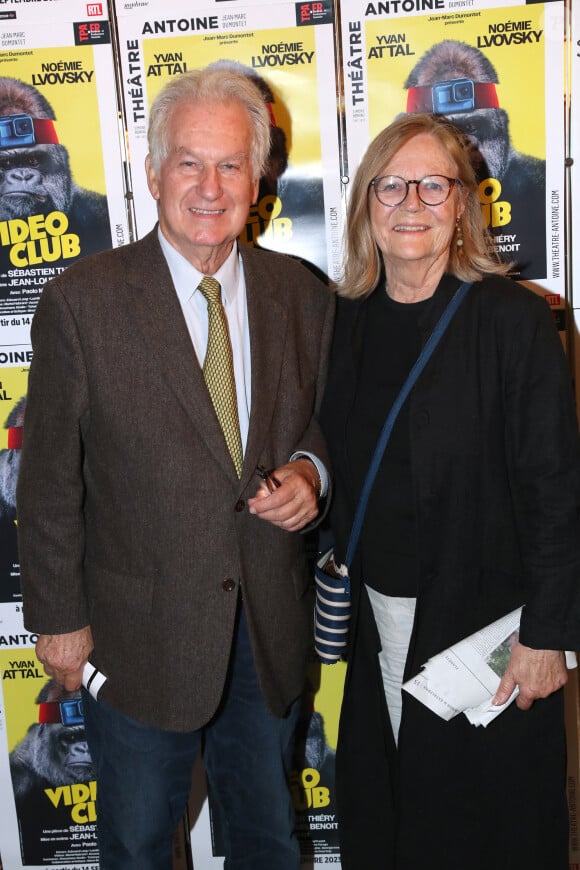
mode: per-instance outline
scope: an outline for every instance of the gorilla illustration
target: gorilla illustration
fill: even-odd
[[[65,709],[65,722],[68,714],[69,724],[65,724],[61,721],[48,721],[32,724],[24,738],[12,751],[9,760],[16,806],[22,806],[29,797],[34,798],[44,789],[90,781],[93,777],[93,768],[85,736],[84,721],[79,713],[80,707],[79,692],[69,693],[51,679],[42,688],[37,699],[38,704],[46,704],[60,712],[61,706]]]
[[[528,184],[543,184],[545,179],[545,162],[538,158],[516,152],[510,141],[508,114],[498,104],[490,105],[494,99],[483,89],[475,87],[484,84],[497,84],[499,80],[495,68],[482,52],[471,46],[457,41],[447,40],[431,47],[416,64],[405,82],[405,88],[427,88],[431,90],[431,104],[422,103],[426,111],[435,111],[446,116],[449,120],[466,133],[477,150],[484,165],[479,168],[480,177],[492,177],[501,181],[508,176],[516,175],[515,183],[519,190],[525,190]],[[441,96],[442,102],[437,102],[437,91]],[[432,105],[434,89],[436,102]]]
[[[511,219],[509,224],[490,228],[497,234],[509,233],[517,235],[520,250],[506,259],[517,260],[521,273],[518,277],[545,277],[545,160],[518,152],[511,143],[508,113],[500,107],[495,87],[499,80],[494,66],[480,50],[463,42],[446,40],[432,46],[413,67],[403,86],[408,89],[407,112],[426,111],[444,115],[467,135],[472,147],[472,157],[478,180],[497,179],[501,184],[501,200],[511,204]]]
[[[326,740],[324,721],[322,715],[313,708],[313,697],[306,693],[302,700],[301,710],[296,731],[294,757],[294,767],[299,770],[307,767],[316,769],[320,772],[326,772],[325,784],[334,784],[334,763],[335,753]]]
[[[8,432],[8,447],[0,450],[0,602],[9,602],[21,599],[18,562],[16,515],[16,492],[21,454],[20,445],[26,405],[26,395],[13,406],[5,421],[4,427]]]
[[[271,122],[270,133],[270,148],[264,173],[260,180],[257,203],[267,197],[278,197],[282,204],[281,216],[292,222],[292,231],[279,241],[280,250],[296,257],[325,281],[327,272],[327,262],[325,240],[325,213],[322,178],[318,175],[307,175],[300,169],[293,168],[289,163],[289,146],[285,131],[279,124],[278,114],[284,113],[284,107],[276,102],[273,90],[269,83],[251,67],[234,60],[221,59],[209,65],[213,68],[224,68],[236,71],[254,82],[260,91],[268,108]],[[252,215],[246,227],[246,236],[242,235],[242,240],[250,244],[255,243],[258,235],[267,229],[262,223],[254,223]]]
[[[314,694],[312,690],[307,690],[301,699],[292,756],[289,783],[298,823],[297,831],[303,856],[313,852],[312,840],[320,838],[320,832],[313,833],[308,830],[308,814],[319,812],[335,815],[336,811],[334,795],[335,773],[335,750],[327,743],[323,716],[314,709]],[[214,856],[223,856],[225,852],[225,830],[227,826],[221,806],[213,797],[210,785],[208,782],[208,795]],[[328,792],[328,802],[320,807],[310,805],[305,789],[301,783],[302,772],[311,768],[319,774],[318,784]]]
[[[271,120],[270,137],[270,148],[264,174],[260,180],[258,200],[265,195],[278,195],[278,181],[287,168],[288,164],[288,155],[286,135],[283,129],[275,123],[275,98],[269,83],[253,69],[237,61],[222,59],[210,64],[210,68],[219,68],[231,70],[245,76],[249,79],[258,87],[269,110]]]
[[[299,836],[303,857],[316,854],[317,848],[315,844],[322,834],[316,827],[311,828],[311,815],[322,814],[332,821],[336,821],[335,780],[335,751],[327,742],[324,719],[321,713],[314,709],[314,695],[309,691],[302,697],[301,708],[295,738],[295,744],[290,786],[297,817]],[[330,828],[327,835],[328,841],[338,847],[336,829]]]
[[[48,100],[34,87],[18,79],[0,77],[0,222],[16,218],[25,219],[35,215],[59,211],[68,215],[69,231],[79,236],[82,256],[111,246],[111,240],[107,202],[105,195],[82,188],[76,184],[71,174],[68,151],[64,145],[59,144],[54,123],[56,116]]]
[[[0,520],[5,519],[13,521],[16,515],[16,491],[20,462],[20,445],[0,450]],[[11,410],[4,424],[5,429],[21,430],[23,426],[26,403],[26,397],[22,397]]]

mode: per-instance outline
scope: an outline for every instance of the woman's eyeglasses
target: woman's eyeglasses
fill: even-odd
[[[410,185],[416,185],[418,197],[424,204],[432,206],[443,204],[449,197],[454,186],[457,185],[461,186],[461,180],[441,175],[430,175],[418,180],[406,180],[399,176],[389,175],[374,178],[370,183],[379,202],[384,205],[394,207],[401,204],[407,197]]]

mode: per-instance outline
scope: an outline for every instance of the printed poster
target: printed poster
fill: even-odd
[[[0,348],[0,452],[0,604],[21,601],[19,560],[17,546],[16,490],[19,471],[29,367],[33,351],[27,346],[18,348],[14,346],[7,350]],[[2,365],[3,360],[10,360],[14,365]]]
[[[98,870],[98,861],[95,804],[96,786],[85,736],[82,703],[78,693],[67,693],[46,676],[32,649],[19,645],[20,635],[0,633],[0,640],[7,644],[0,647],[1,699],[0,738],[6,749],[0,755],[0,772],[3,784],[3,809],[0,821],[2,836],[2,857],[4,869],[76,866],[78,870]],[[32,644],[36,637],[23,635]]]
[[[52,0],[51,4],[22,3],[17,0],[5,0],[0,7],[0,171],[0,344],[27,343],[31,319],[44,284],[80,257],[129,241],[110,23],[105,3],[88,3],[77,0]]]
[[[342,32],[345,112],[349,175],[353,174],[370,140],[401,113],[427,110],[446,115],[468,135],[474,147],[483,220],[493,233],[496,250],[507,260],[514,263],[513,277],[537,282],[554,294],[564,294],[564,227],[562,79],[563,3],[558,0],[545,3],[517,3],[507,6],[491,0],[344,0],[342,7]]]
[[[293,765],[290,775],[290,788],[296,815],[296,830],[301,852],[301,865],[306,868],[317,868],[331,863],[339,868],[340,860],[335,794],[335,759],[338,735],[338,722],[346,668],[346,662],[339,662],[331,666],[311,665],[308,690],[304,693],[297,729]],[[210,791],[209,800],[209,816],[213,856],[224,856],[223,837],[218,807],[214,805]],[[207,870],[214,865],[209,857],[199,865],[201,870]],[[193,849],[200,840],[198,833],[192,840]],[[194,852],[194,867],[198,866],[198,856]]]
[[[297,819],[297,830],[303,862],[308,868],[310,861],[315,868],[330,863],[340,867],[340,860],[335,792],[335,759],[338,735],[338,722],[346,668],[346,662],[339,662],[333,665],[317,665],[311,667],[311,690],[303,697],[303,715],[298,729],[295,756],[295,768],[291,775],[290,783]]]
[[[129,0],[117,4],[125,108],[127,119],[137,233],[141,237],[155,225],[156,206],[147,188],[143,166],[148,149],[146,138],[149,104],[171,77],[220,60],[239,64],[242,71],[257,82],[270,108],[273,136],[267,176],[262,179],[257,203],[253,207],[241,241],[301,258],[332,279],[339,275],[341,255],[341,199],[335,77],[333,6],[331,1],[296,3],[279,0],[270,3],[202,0],[187,12],[177,0],[144,0],[137,5]]]

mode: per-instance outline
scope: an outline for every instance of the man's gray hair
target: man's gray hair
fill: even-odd
[[[151,105],[148,132],[149,155],[153,169],[158,173],[169,152],[168,123],[172,113],[178,104],[186,102],[191,103],[207,102],[218,105],[236,101],[242,104],[247,111],[252,132],[251,165],[254,178],[258,180],[263,173],[270,146],[270,117],[262,95],[257,85],[244,74],[231,69],[213,66],[203,69],[193,70],[171,80],[158,94]]]

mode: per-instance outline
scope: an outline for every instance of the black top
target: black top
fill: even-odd
[[[432,298],[415,303],[400,303],[390,298],[381,283],[369,299],[356,394],[347,430],[347,446],[355,492],[360,493],[379,435],[388,413],[421,350],[421,338],[418,322]],[[384,594],[396,596],[416,597],[416,561],[415,516],[411,470],[408,402],[404,402],[398,416],[372,489],[362,527],[359,548],[363,579],[371,587]]]
[[[580,461],[578,431],[568,364],[549,308],[541,297],[505,277],[491,276],[473,284],[408,398],[408,422],[417,548],[417,606],[404,679],[413,678],[429,658],[525,602],[520,635],[523,644],[538,649],[580,649]],[[358,558],[351,565],[352,614],[350,644],[336,758],[336,799],[343,870],[417,870],[428,853],[431,867],[464,870],[468,853],[470,870],[501,866],[515,870],[564,870],[568,865],[566,792],[563,783],[565,744],[560,691],[536,703],[525,713],[512,704],[488,729],[472,727],[463,715],[445,722],[405,692],[398,748],[393,740],[377,656],[381,644],[367,596],[362,594]],[[345,439],[350,428],[370,299],[339,299],[332,356],[320,418],[330,453],[333,474],[332,533],[338,558],[343,561],[356,503]],[[446,274],[419,325],[425,339],[461,281]],[[515,782],[518,794],[507,813],[496,796],[513,792]]]

